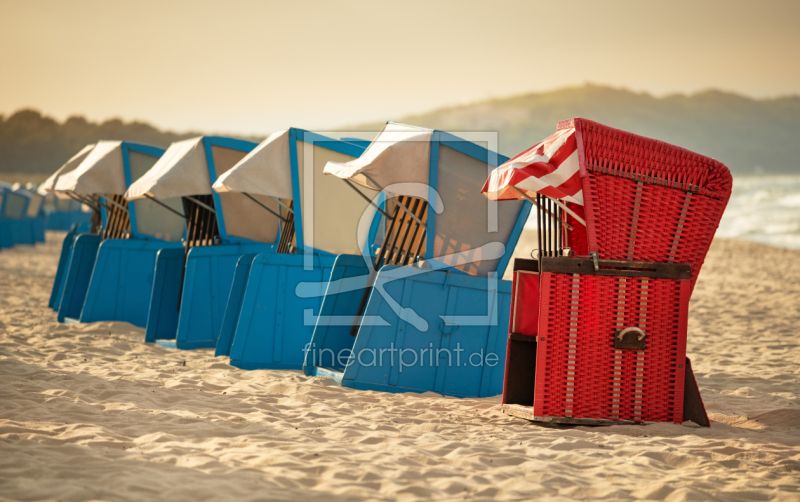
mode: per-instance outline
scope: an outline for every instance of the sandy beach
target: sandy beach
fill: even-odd
[[[691,302],[688,349],[713,427],[668,424],[598,427],[541,425],[501,414],[500,398],[454,399],[431,394],[390,394],[343,389],[325,378],[310,378],[297,371],[244,371],[229,366],[227,358],[214,358],[212,350],[176,351],[143,343],[144,330],[124,323],[59,324],[47,303],[63,234],[49,233],[46,245],[0,250],[0,500],[120,501],[315,500],[633,500],[800,500],[800,252],[738,241],[718,240],[712,246]]]

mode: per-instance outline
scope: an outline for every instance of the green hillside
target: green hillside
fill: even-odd
[[[514,155],[554,132],[557,121],[577,116],[589,118],[609,125],[676,144],[721,160],[737,173],[800,173],[800,95],[770,99],[755,99],[719,91],[708,91],[688,96],[676,95],[659,98],[643,93],[594,85],[586,85],[443,108],[419,115],[389,118],[410,124],[452,131],[499,131],[501,153]],[[92,123],[81,117],[72,117],[61,123],[32,110],[22,110],[8,117],[0,116],[0,179],[13,173],[35,179],[48,175],[85,145],[103,139],[122,139],[166,147],[172,142],[201,134],[162,131],[146,123],[109,120],[102,123]],[[382,122],[346,128],[352,130],[378,130]]]
[[[499,131],[501,154],[514,155],[553,133],[558,121],[574,117],[584,117],[639,134],[663,140],[718,159],[738,173],[768,172],[773,173],[800,173],[800,96],[759,100],[720,91],[708,91],[689,96],[679,95],[657,98],[648,94],[594,85],[585,86],[484,101],[465,105],[443,108],[427,113],[399,118],[400,122],[451,131]],[[376,128],[380,124],[366,124],[354,128]]]

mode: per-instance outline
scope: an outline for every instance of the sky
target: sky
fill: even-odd
[[[396,120],[403,116],[445,106],[522,93],[543,91],[590,82],[656,94],[689,93],[715,88],[761,98],[800,93],[800,1],[603,1],[407,0],[402,2],[347,0],[343,1],[193,0],[93,1],[0,0],[0,115],[30,106],[60,120],[75,114],[97,121],[114,117],[143,120],[171,130],[261,134],[288,127],[321,129],[370,121]]]

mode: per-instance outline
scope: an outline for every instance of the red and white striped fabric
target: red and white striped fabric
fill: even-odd
[[[561,199],[582,205],[584,204],[579,173],[579,161],[576,136],[574,127],[561,130],[498,167],[491,174],[481,191],[490,200],[511,200],[523,198],[513,187],[532,197],[537,193],[556,199]]]

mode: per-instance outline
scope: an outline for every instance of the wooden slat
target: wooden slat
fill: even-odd
[[[418,198],[407,196],[401,196],[396,199],[396,204],[402,204],[408,211],[396,206],[394,214],[388,222],[384,240],[376,258],[374,266],[375,270],[387,265],[410,265],[417,262],[424,247],[426,238],[427,202]],[[364,292],[358,310],[355,322],[351,329],[350,334],[356,337],[360,324],[360,319],[364,312],[372,287],[367,287]],[[409,211],[422,221],[422,225],[409,214]]]
[[[278,253],[288,253],[293,252],[295,246],[292,244],[296,242],[296,233],[294,216],[294,212],[287,212],[286,219],[283,224],[277,250]],[[287,205],[291,208],[293,208],[293,201],[290,201]]]
[[[104,198],[112,200],[117,204],[110,203],[106,205],[107,219],[106,226],[103,232],[103,239],[129,239],[131,236],[131,229],[129,213],[118,206],[127,207],[127,203],[123,195],[108,195]]]
[[[543,257],[541,261],[541,271],[556,273],[624,277],[640,277],[670,279],[691,279],[691,266],[687,264],[646,262],[622,260],[599,260],[600,270],[595,270],[591,259],[568,257]]]

